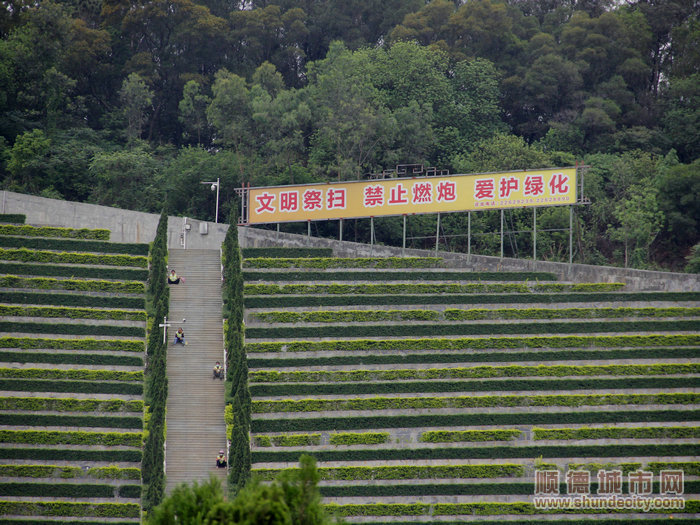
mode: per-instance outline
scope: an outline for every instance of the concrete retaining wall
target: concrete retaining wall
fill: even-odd
[[[159,217],[158,215],[97,205],[57,200],[5,191],[0,196],[0,214],[26,214],[28,224],[40,226],[47,225],[77,228],[105,228],[112,232],[111,238],[112,242],[147,243],[153,240]],[[663,291],[700,291],[700,274],[688,274],[550,262],[444,252],[438,252],[449,267],[479,271],[529,271],[554,273],[562,280],[576,282],[625,282],[628,290]],[[435,252],[431,250],[416,250],[364,244],[298,235],[247,227],[239,227],[239,239],[241,247],[312,247],[331,248],[337,257],[401,256],[434,256]],[[168,248],[219,249],[229,225],[171,216],[168,223]]]

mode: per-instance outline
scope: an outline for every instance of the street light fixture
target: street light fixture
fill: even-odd
[[[216,182],[212,181],[204,181],[199,184],[206,184],[211,185],[211,191],[216,190],[216,206],[215,219],[215,223],[218,223],[218,216],[219,200],[220,178],[217,178]]]

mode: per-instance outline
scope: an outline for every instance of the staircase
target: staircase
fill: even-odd
[[[225,483],[226,469],[216,469],[215,458],[220,449],[226,449],[226,432],[224,418],[224,381],[212,379],[212,368],[216,361],[224,362],[223,353],[223,340],[220,250],[189,250],[175,249],[169,251],[169,269],[175,269],[178,275],[185,278],[185,282],[170,287],[170,324],[167,362],[169,382],[167,408],[166,464],[167,492],[171,492],[178,484],[206,481],[212,473]],[[173,344],[174,334],[178,327],[183,328],[188,346]]]

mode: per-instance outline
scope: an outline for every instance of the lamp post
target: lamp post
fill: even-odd
[[[211,185],[211,189],[213,192],[216,188],[216,206],[215,219],[215,223],[218,223],[218,216],[219,200],[220,178],[217,178],[216,182],[212,181],[204,181],[200,183],[203,184]]]

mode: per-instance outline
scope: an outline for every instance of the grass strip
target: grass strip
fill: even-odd
[[[407,428],[493,426],[568,424],[618,423],[627,422],[633,423],[698,421],[700,410],[664,410],[618,411],[587,411],[510,413],[477,413],[383,416],[324,417],[282,419],[253,419],[251,423],[251,431],[255,433],[325,431],[330,430],[338,431],[345,430]],[[286,459],[278,461],[297,461],[297,459]],[[537,457],[542,454],[535,454],[531,457]]]

